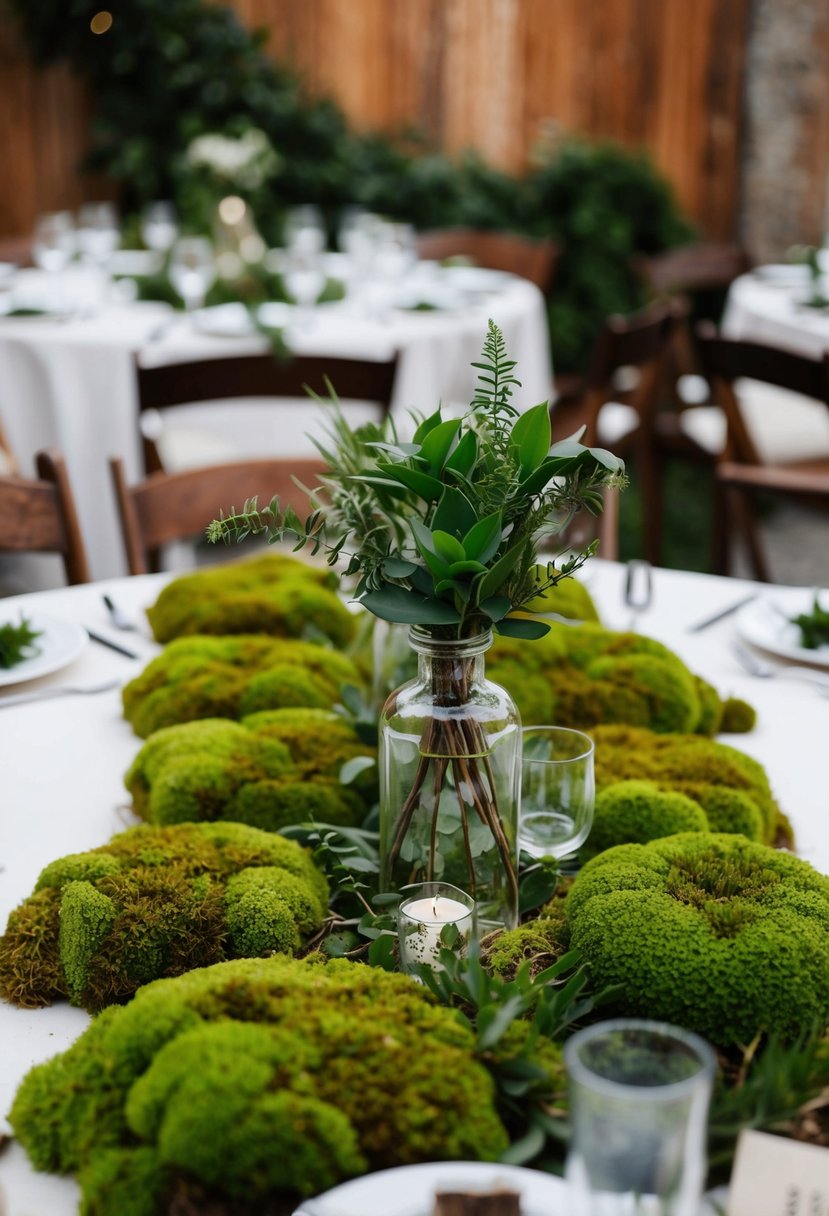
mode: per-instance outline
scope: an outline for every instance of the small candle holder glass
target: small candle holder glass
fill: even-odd
[[[444,970],[439,958],[441,950],[449,949],[458,957],[465,956],[471,941],[477,937],[477,921],[475,901],[467,894],[448,883],[432,882],[406,886],[402,889],[398,912],[399,949],[401,970],[412,975],[418,965],[426,965],[435,970]]]

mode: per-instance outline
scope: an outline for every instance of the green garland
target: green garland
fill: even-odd
[[[609,313],[629,311],[641,303],[641,289],[629,264],[633,252],[653,253],[688,239],[691,231],[679,213],[669,188],[645,158],[612,146],[572,142],[546,151],[535,168],[516,180],[470,155],[454,161],[413,142],[355,133],[336,104],[305,97],[295,76],[265,56],[262,34],[246,31],[231,11],[202,0],[133,0],[117,7],[111,29],[101,37],[90,33],[90,21],[99,8],[97,0],[7,0],[38,63],[68,61],[85,80],[97,104],[91,128],[90,166],[121,181],[124,211],[131,212],[153,198],[173,198],[186,224],[204,228],[220,196],[183,156],[192,139],[207,132],[237,136],[253,127],[266,133],[278,156],[277,171],[253,188],[242,190],[267,240],[278,242],[285,208],[302,202],[321,205],[333,229],[338,209],[348,203],[359,204],[429,229],[460,225],[555,237],[564,250],[549,308],[558,370],[583,364],[599,324]]]

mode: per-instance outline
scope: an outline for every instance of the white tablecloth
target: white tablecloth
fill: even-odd
[[[805,267],[769,266],[739,277],[730,287],[722,322],[724,336],[739,340],[752,341],[778,347],[815,359],[820,359],[829,348],[829,312],[806,307],[803,302],[810,292]]]
[[[40,871],[51,859],[101,845],[132,823],[122,779],[141,743],[121,716],[118,690],[94,696],[59,699],[3,710],[0,690],[0,765],[4,793],[0,833],[0,928],[13,908],[30,894]],[[637,628],[669,645],[697,672],[715,684],[722,694],[744,697],[758,707],[759,723],[751,734],[725,737],[725,741],[759,759],[766,767],[774,793],[793,823],[800,855],[829,874],[829,818],[826,813],[826,748],[829,737],[829,701],[795,679],[761,680],[747,676],[730,652],[734,628],[731,617],[700,633],[688,633],[688,627],[761,586],[741,581],[658,569],[655,573],[652,607],[640,615]],[[65,1004],[28,1012],[0,1003],[0,1119],[8,1112],[18,1082],[30,1066],[66,1048],[89,1022],[86,1014]],[[119,604],[134,614],[153,601],[165,576],[148,576],[15,598],[4,605],[65,616],[134,646],[146,660],[158,650],[147,634],[113,634],[100,595],[109,589]],[[33,1174],[20,1147],[13,1145],[0,1158],[0,1186],[6,1191],[7,1216],[66,1216],[75,1211],[77,1189],[74,1182]],[[101,683],[109,677],[131,678],[143,666],[92,643],[71,667],[37,684]],[[593,560],[584,576],[608,626],[628,627],[631,611],[623,607],[624,566]]]
[[[25,474],[33,472],[32,457],[37,450],[52,443],[65,452],[94,578],[112,577],[127,572],[107,464],[109,456],[124,455],[129,478],[138,479],[141,467],[133,361],[139,352],[142,362],[160,363],[265,350],[263,339],[210,336],[196,331],[186,318],[177,318],[165,304],[110,305],[92,317],[59,321],[41,317],[0,317],[0,418]],[[504,274],[496,290],[455,310],[428,312],[389,310],[377,321],[358,315],[346,304],[316,308],[311,319],[290,329],[290,344],[297,353],[386,359],[400,352],[392,410],[405,429],[409,409],[432,412],[440,402],[469,404],[477,373],[469,364],[479,357],[489,316],[501,327],[522,383],[513,400],[522,409],[550,397],[552,378],[544,297],[532,283]],[[256,426],[246,442],[236,446],[234,455],[299,455],[310,451],[303,432],[319,423],[320,408],[307,401],[285,403],[254,415],[233,412],[230,429],[234,438],[253,420]],[[161,339],[152,340],[166,319],[174,321]]]

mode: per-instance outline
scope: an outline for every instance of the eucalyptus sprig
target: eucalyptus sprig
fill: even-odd
[[[42,636],[42,631],[34,629],[30,621],[25,617],[21,615],[20,623],[16,625],[11,622],[0,625],[0,669],[9,669],[37,653],[36,639]]]
[[[537,563],[541,539],[561,533],[579,509],[600,513],[603,487],[624,483],[623,461],[604,449],[582,446],[580,432],[552,445],[549,407],[545,401],[520,415],[510,400],[517,380],[500,331],[491,320],[481,359],[473,365],[479,370],[479,387],[465,417],[444,419],[440,408],[420,422],[410,443],[399,441],[392,419],[351,432],[336,401],[328,440],[317,445],[329,471],[309,494],[314,508],[304,521],[276,498],[262,509],[255,498],[210,524],[206,534],[211,542],[240,540],[252,534],[266,534],[270,542],[294,539],[294,548],[325,553],[330,564],[347,557],[346,574],[357,577],[356,596],[371,613],[387,621],[417,625],[445,638],[472,636],[492,627],[509,637],[542,637],[549,625],[513,615],[541,593],[576,571],[595,550],[594,544],[560,562]]]

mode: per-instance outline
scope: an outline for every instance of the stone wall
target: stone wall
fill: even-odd
[[[744,143],[740,234],[743,242],[757,260],[779,261],[792,244],[821,244],[827,229],[829,190],[829,0],[752,0],[745,82]]]

